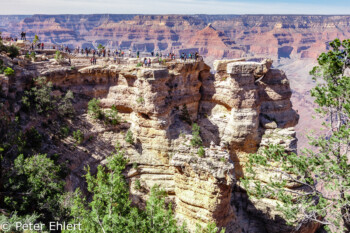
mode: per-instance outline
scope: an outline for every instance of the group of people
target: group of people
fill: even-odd
[[[21,35],[21,40],[27,41],[26,40],[26,32],[23,32],[22,30]]]
[[[46,45],[42,42],[43,43],[37,43],[35,46],[34,43],[32,43],[31,48],[31,50],[34,50],[36,46],[38,49],[39,50],[41,50],[39,49],[44,50],[45,46]]]
[[[144,58],[144,59],[143,63],[144,67],[150,67],[152,63],[151,58],[146,59],[148,58]]]
[[[97,60],[95,56],[91,57],[90,61],[91,65],[96,65],[97,64]]]
[[[183,52],[182,54],[181,52],[180,58],[181,60],[186,61],[188,59],[193,59],[198,60],[199,56],[199,53],[197,52],[193,53],[195,54],[191,53],[187,54]]]

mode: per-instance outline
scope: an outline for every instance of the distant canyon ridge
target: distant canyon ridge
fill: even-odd
[[[48,42],[72,46],[89,47],[95,47],[100,43],[112,48],[129,49],[142,52],[161,51],[187,51],[198,50],[204,57],[217,59],[228,58],[233,58],[245,56],[268,56],[274,59],[289,58],[315,58],[322,52],[328,49],[328,43],[335,38],[345,39],[350,37],[350,16],[265,15],[129,15],[98,14],[94,15],[43,15],[21,16],[0,16],[0,30],[5,35],[18,36],[23,31],[27,32],[28,37],[32,39],[36,33],[43,42]]]
[[[292,102],[300,117],[299,123],[296,129],[299,141],[299,148],[307,145],[307,140],[305,136],[309,130],[319,131],[321,124],[321,118],[312,119],[315,106],[309,92],[314,85],[308,73],[316,63],[318,55],[329,49],[329,42],[337,38],[342,40],[350,37],[350,16],[310,15],[130,15],[96,14],[94,15],[56,15],[0,16],[0,30],[4,36],[20,37],[22,31],[27,32],[27,39],[33,39],[36,33],[43,43],[63,44],[72,47],[96,47],[101,43],[109,48],[144,52],[163,51],[163,54],[170,52],[178,53],[199,51],[207,63],[211,65],[214,59],[228,59],[244,57],[257,59],[270,58],[274,60],[274,66],[285,71],[289,79],[293,91]]]

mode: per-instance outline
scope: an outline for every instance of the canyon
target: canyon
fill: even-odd
[[[96,46],[100,43],[112,48],[129,49],[148,52],[159,50],[166,52],[184,49],[198,49],[203,56],[215,56],[216,60],[226,57],[232,58],[244,56],[268,56],[275,60],[283,58],[315,58],[328,48],[328,42],[336,38],[344,39],[350,36],[350,16],[264,15],[110,15],[105,15],[44,15],[22,16],[0,16],[0,27],[4,35],[18,37],[21,31],[26,31],[29,39],[33,38],[36,33],[42,41],[71,46],[78,46],[83,47]],[[222,53],[214,52],[219,49]]]
[[[84,141],[77,146],[72,136],[62,139],[57,137],[60,128],[53,124],[46,128],[42,126],[45,118],[23,126],[26,130],[34,126],[49,139],[45,143],[45,154],[59,154],[61,163],[68,162],[70,172],[66,179],[66,190],[86,189],[82,176],[88,164],[94,172],[99,164],[104,164],[117,142],[123,148],[129,161],[125,174],[129,184],[132,203],[143,208],[152,186],[158,184],[168,193],[167,201],[175,204],[175,215],[179,222],[186,222],[192,232],[196,224],[205,225],[213,221],[220,227],[225,227],[228,232],[293,232],[275,209],[278,201],[266,198],[261,200],[250,199],[238,181],[244,174],[248,154],[258,152],[270,143],[282,145],[287,152],[296,152],[307,145],[306,133],[311,129],[319,130],[322,118],[312,119],[314,106],[309,90],[315,85],[308,73],[316,63],[319,54],[329,49],[329,42],[335,38],[346,39],[350,34],[350,16],[244,15],[58,15],[0,16],[0,29],[3,37],[18,37],[23,30],[27,33],[27,38],[32,40],[37,34],[42,42],[49,44],[62,44],[70,47],[93,48],[100,44],[112,49],[140,51],[143,56],[149,56],[151,52],[170,53],[186,53],[198,51],[204,59],[183,61],[166,59],[163,64],[157,64],[157,58],[152,58],[152,67],[139,67],[141,60],[136,58],[98,59],[98,65],[90,65],[89,58],[63,53],[64,58],[71,58],[71,63],[59,63],[53,59],[55,51],[37,56],[36,62],[32,62],[23,55],[19,59],[10,60],[3,53],[0,57],[7,66],[14,67],[15,74],[12,78],[0,74],[0,85],[6,108],[11,109],[17,114],[21,108],[18,99],[32,82],[33,78],[43,76],[54,85],[55,93],[60,96],[69,90],[73,92],[75,97],[74,106],[77,111],[77,117],[69,121],[69,128],[84,131]],[[117,108],[123,122],[112,128],[86,114],[88,100],[98,98],[102,108],[107,112],[113,105]],[[193,137],[192,126],[194,122],[198,124],[205,155],[199,156],[198,149],[189,143]],[[297,232],[316,232],[318,224],[305,224]],[[128,130],[133,133],[135,144],[126,143],[125,135]],[[258,178],[263,182],[271,177],[267,174],[260,174]],[[23,48],[21,42],[15,44]]]
[[[117,142],[125,151],[128,163],[125,175],[129,184],[131,201],[142,208],[151,188],[157,184],[169,194],[167,200],[175,204],[175,215],[179,222],[186,222],[189,229],[194,232],[198,223],[203,226],[214,221],[218,226],[226,228],[226,232],[290,232],[294,229],[287,225],[275,208],[277,201],[272,199],[255,200],[248,197],[238,180],[244,175],[245,165],[249,153],[254,153],[270,144],[278,144],[284,147],[286,151],[297,152],[297,141],[295,127],[299,120],[299,116],[292,106],[290,84],[285,72],[272,67],[272,59],[265,59],[260,62],[253,61],[242,58],[236,59],[216,60],[212,65],[214,71],[203,61],[189,60],[185,62],[167,59],[163,64],[158,64],[155,57],[151,67],[139,67],[140,58],[119,58],[115,61],[108,59],[98,59],[98,65],[89,65],[89,59],[71,57],[71,64],[54,60],[54,55],[37,55],[36,63],[23,56],[11,60],[4,55],[0,56],[6,66],[14,67],[15,75],[8,77],[0,74],[1,91],[5,109],[13,109],[13,117],[20,115],[24,130],[35,126],[45,137],[44,152],[48,154],[58,154],[61,163],[67,163],[70,172],[66,179],[66,190],[86,189],[83,177],[87,165],[93,173],[99,164],[104,164]],[[20,95],[31,85],[33,78],[39,76],[46,77],[53,85],[55,95],[60,96],[69,90],[74,93],[74,106],[77,116],[65,123],[73,130],[81,130],[84,134],[84,141],[77,145],[73,137],[62,138],[58,137],[60,128],[58,123],[49,123],[49,118],[38,118],[35,122],[26,120],[26,113],[21,110]],[[106,111],[113,106],[117,107],[122,123],[112,127],[92,118],[86,113],[87,103],[91,98],[99,98],[101,107]],[[197,123],[200,128],[200,137],[203,145],[204,153],[199,155],[198,148],[189,143],[194,137],[191,123]],[[319,225],[309,224],[301,227],[297,232],[315,232]],[[125,138],[126,131],[133,132],[134,144],[128,143]],[[262,181],[270,178],[268,174],[261,174],[258,179]],[[64,57],[72,56],[63,52]]]
[[[291,83],[291,87],[293,92],[292,101],[301,118],[300,124],[296,127],[300,148],[308,147],[308,141],[306,136],[310,130],[318,131],[321,126],[321,120],[312,120],[314,104],[309,92],[314,85],[308,73],[316,63],[317,56],[329,48],[329,42],[336,38],[343,39],[350,37],[350,16],[309,15],[130,15],[96,14],[94,15],[43,15],[21,16],[0,16],[0,29],[4,37],[9,36],[18,37],[22,31],[27,32],[27,39],[33,39],[36,33],[43,43],[62,44],[73,48],[78,47],[83,48],[96,47],[100,43],[112,49],[139,51],[145,55],[149,55],[152,51],[165,53],[174,52],[178,55],[183,52],[187,53],[197,51],[202,55],[207,64],[212,64],[215,59],[254,58],[257,62],[266,57],[273,59],[275,67],[286,71]]]

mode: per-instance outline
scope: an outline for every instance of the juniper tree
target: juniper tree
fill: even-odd
[[[172,213],[171,206],[166,207],[164,198],[166,193],[157,187],[153,187],[149,198],[147,202],[145,211],[142,211],[135,207],[131,207],[131,201],[129,198],[129,189],[126,180],[122,173],[126,166],[127,162],[124,158],[124,153],[117,149],[109,159],[106,168],[100,165],[97,169],[97,175],[92,175],[89,168],[87,168],[86,180],[88,192],[92,195],[90,203],[83,196],[81,191],[77,190],[75,193],[75,197],[71,206],[71,213],[74,223],[81,223],[81,229],[85,232],[101,232],[105,233],[122,232],[167,232],[171,233],[184,232],[188,232],[183,228],[178,227]]]
[[[331,50],[326,53],[322,53],[318,58],[318,66],[314,67],[310,73],[318,84],[311,90],[311,94],[315,99],[315,103],[319,106],[315,111],[326,119],[323,125],[325,131],[322,135],[310,137],[310,143],[315,149],[304,149],[301,154],[287,153],[280,146],[272,145],[264,149],[259,153],[250,155],[245,174],[245,178],[241,180],[250,196],[260,198],[266,197],[278,199],[279,203],[277,207],[289,224],[299,227],[304,223],[311,222],[321,223],[328,232],[350,232],[350,171],[349,158],[350,126],[349,122],[350,112],[350,79],[347,75],[347,70],[350,66],[350,40],[341,41],[337,39],[330,43]],[[257,172],[265,172],[272,175],[270,180],[265,182],[257,181]],[[299,186],[299,190],[285,188],[286,184]]]

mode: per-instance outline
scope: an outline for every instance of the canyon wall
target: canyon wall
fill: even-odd
[[[336,38],[344,39],[350,37],[350,16],[346,16],[268,15],[36,15],[32,16],[0,16],[1,22],[0,26],[5,35],[19,36],[20,31],[26,31],[29,38],[33,38],[36,33],[43,41],[73,46],[92,47],[101,43],[111,48],[129,49],[147,52],[159,50],[164,53],[172,51],[193,51],[198,50],[203,55],[211,59],[234,58],[245,56],[268,56],[275,59],[288,58],[315,58],[322,52],[328,49],[328,42]],[[211,23],[210,30],[206,28]]]
[[[129,162],[125,174],[129,182],[132,202],[143,208],[151,187],[157,184],[167,192],[169,201],[175,202],[175,216],[181,222],[185,222],[193,232],[198,224],[203,226],[213,221],[220,227],[226,227],[227,232],[262,232],[262,228],[269,232],[289,232],[293,229],[285,224],[274,210],[275,200],[252,201],[248,199],[245,192],[239,185],[238,178],[243,176],[247,154],[257,152],[259,148],[266,146],[270,143],[283,145],[287,151],[296,151],[296,140],[294,128],[298,121],[298,116],[292,108],[289,82],[283,71],[271,68],[273,62],[268,59],[261,62],[253,62],[242,59],[214,61],[215,74],[210,73],[210,67],[203,62],[188,62],[168,61],[163,65],[154,64],[151,68],[135,66],[140,61],[136,59],[122,59],[117,65],[113,62],[103,62],[98,65],[74,69],[67,65],[60,65],[54,60],[31,63],[18,59],[13,61],[2,57],[6,64],[13,62],[17,76],[11,78],[1,77],[3,92],[10,98],[14,98],[30,84],[33,77],[44,76],[52,82],[58,95],[63,91],[72,90],[76,98],[77,118],[72,120],[71,127],[82,130],[85,136],[84,144],[76,145],[71,136],[65,139],[57,139],[55,143],[46,147],[47,153],[56,153],[61,155],[60,160],[69,164],[70,173],[67,179],[67,190],[73,190],[78,187],[84,188],[84,167],[88,165],[94,170],[98,164],[103,164],[117,142],[124,148]],[[107,110],[115,105],[122,119],[121,124],[111,127],[93,119],[86,113],[86,102],[93,97],[100,99],[102,107]],[[190,144],[193,135],[191,122],[200,125],[200,136],[203,142],[204,153],[199,153],[198,148]],[[130,144],[125,139],[125,133],[129,130],[133,133],[134,143]],[[307,230],[303,232],[314,232],[314,228]],[[261,173],[261,181],[267,178]],[[79,64],[73,58],[73,64]],[[54,134],[49,137],[56,138]],[[14,109],[20,109],[14,105]]]

